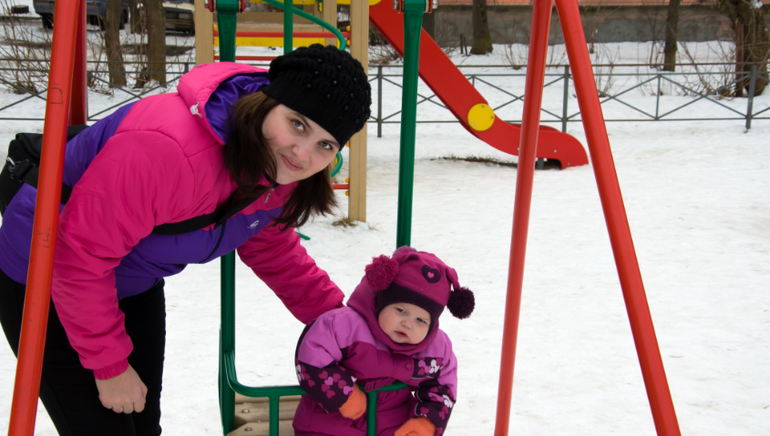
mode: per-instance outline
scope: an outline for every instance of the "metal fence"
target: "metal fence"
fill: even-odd
[[[676,72],[662,71],[643,64],[615,64],[593,65],[604,117],[607,122],[681,121],[741,121],[749,130],[753,121],[770,119],[770,98],[755,95],[768,84],[767,67],[760,64],[706,63],[700,64],[679,64]],[[23,59],[0,59],[0,83],[15,92],[18,98],[4,99],[5,103],[0,109],[0,120],[44,121],[47,74],[43,61],[36,61],[35,68],[22,68]],[[525,68],[516,70],[509,65],[470,65],[458,66],[465,76],[484,97],[499,118],[511,123],[521,123]],[[89,83],[101,89],[101,94],[110,93],[110,99],[90,98],[88,120],[95,121],[107,115],[120,106],[153,94],[174,90],[179,77],[194,66],[193,62],[166,62],[166,84],[151,83],[140,88],[111,86],[107,78],[109,74],[102,62],[88,62]],[[565,132],[569,123],[582,121],[571,81],[569,65],[550,65],[546,71],[541,123],[559,124]],[[378,136],[382,135],[383,124],[400,124],[401,100],[401,65],[371,65],[369,75],[373,90],[373,112],[369,122],[377,125]],[[429,88],[421,82],[418,91],[418,123],[453,123],[458,121]],[[38,77],[37,86],[26,86],[15,79],[21,72]],[[125,70],[130,77],[152,72]],[[734,97],[739,88],[744,97]]]
[[[184,62],[167,61],[165,70],[166,82],[162,84],[154,81],[145,83],[140,86],[114,86],[108,80],[110,73],[125,73],[128,80],[133,79],[137,84],[146,80],[142,80],[157,72],[152,70],[152,63],[144,62],[142,69],[126,69],[118,71],[109,71],[104,68],[110,63],[106,61],[87,61],[87,79],[89,86],[89,106],[88,121],[96,121],[123,105],[143,98],[147,96],[174,90],[179,78],[196,64],[192,61]],[[13,93],[15,97],[5,98],[0,109],[0,120],[11,121],[44,121],[48,71],[50,61],[6,58],[0,58],[0,83]],[[100,99],[99,104],[93,104],[90,95],[109,95],[109,100]],[[126,62],[125,66],[137,65]]]
[[[701,64],[679,64],[676,72],[661,71],[646,64],[598,64],[593,67],[605,120],[609,122],[741,120],[749,130],[753,120],[769,120],[770,99],[764,98],[756,105],[757,90],[768,84],[767,68],[763,69],[761,63],[705,63]],[[520,123],[524,95],[525,69],[515,70],[509,65],[459,66],[464,75],[484,97],[499,118],[511,123]],[[568,123],[582,121],[571,82],[572,78],[569,65],[549,65],[546,72],[541,123],[561,124],[561,131],[566,131]],[[392,94],[389,88],[400,93],[400,66],[387,66],[377,65],[370,72],[370,80],[377,96],[371,122],[377,124],[378,137],[382,135],[382,124],[399,123],[400,107],[393,107],[386,96]],[[437,96],[422,83],[418,93],[418,105],[435,105],[446,108]],[[448,117],[420,116],[427,114],[435,115],[436,111],[418,109],[418,123],[444,123],[457,122],[447,109]],[[739,87],[743,91],[743,98],[734,96]]]

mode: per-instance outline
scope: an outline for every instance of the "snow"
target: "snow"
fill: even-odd
[[[770,178],[768,174],[770,122],[756,119],[747,132],[742,121],[623,122],[606,124],[662,359],[683,435],[770,435],[770,267]],[[655,431],[591,165],[535,172],[511,410],[510,434],[523,435],[651,435]],[[452,339],[460,364],[459,397],[447,431],[452,435],[488,435],[494,431],[513,208],[517,169],[509,166],[442,159],[446,157],[486,157],[514,163],[517,159],[496,150],[473,137],[457,124],[418,124],[411,243],[418,249],[433,252],[458,271],[461,284],[475,291],[478,306],[470,319],[460,321],[444,314],[441,325]],[[166,434],[221,435],[217,396],[217,362],[219,310],[219,261],[205,265],[190,265],[185,272],[166,281],[168,324],[162,425]],[[395,248],[399,158],[399,125],[383,125],[383,138],[376,138],[376,125],[368,125],[367,222],[346,228],[331,225],[346,214],[347,197],[339,195],[341,207],[336,216],[320,218],[300,229],[312,239],[302,244],[347,294],[355,288],[372,256],[391,253]],[[239,261],[237,269],[237,366],[241,382],[256,386],[296,384],[293,367],[294,346],[303,326],[284,309],[278,299]],[[16,361],[8,346],[0,348],[0,411],[0,433],[6,433]],[[19,130],[41,129],[41,123],[8,123],[0,131],[0,144],[5,144]],[[502,47],[496,46],[494,54],[478,58],[454,57],[458,63],[505,64]],[[634,43],[609,46],[628,60],[639,52],[642,63],[650,49]],[[56,434],[41,404],[38,412],[37,435]],[[421,104],[421,117],[449,119],[444,108]],[[93,94],[89,103],[95,108],[110,106],[115,98]],[[569,123],[568,132],[587,145],[581,123]],[[690,116],[718,109],[714,104],[683,109]],[[546,93],[544,105],[560,105],[560,92]],[[387,103],[398,109],[400,92],[387,92]],[[682,104],[692,97],[669,95],[665,104]],[[754,108],[770,107],[770,96],[757,97]],[[655,97],[638,92],[633,99],[649,103]],[[510,84],[512,92],[522,93],[523,79]],[[744,98],[724,102],[745,109]],[[11,101],[13,94],[3,93],[0,102]],[[573,95],[569,107],[578,108]],[[605,108],[608,117],[618,114]]]

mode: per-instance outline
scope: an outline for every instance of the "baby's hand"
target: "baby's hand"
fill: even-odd
[[[353,391],[346,402],[340,407],[339,411],[342,416],[355,420],[362,416],[366,409],[366,396],[355,383]]]
[[[396,431],[394,436],[433,436],[435,431],[435,427],[427,417],[423,416],[410,419]]]

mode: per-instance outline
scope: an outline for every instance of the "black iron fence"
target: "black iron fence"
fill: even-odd
[[[746,129],[750,129],[752,121],[770,119],[770,98],[765,98],[757,105],[757,90],[763,90],[768,83],[767,65],[760,63],[706,63],[702,64],[679,64],[675,72],[662,71],[645,64],[594,64],[594,74],[606,122],[739,120],[745,123]],[[509,65],[479,66],[458,66],[468,80],[483,96],[499,118],[511,123],[520,123],[526,69],[515,70]],[[572,78],[569,65],[550,65],[546,72],[541,123],[561,124],[561,131],[566,131],[569,122],[582,122],[571,82]],[[400,123],[401,66],[376,65],[370,73],[370,79],[376,96],[371,123],[377,123],[378,138],[382,134],[382,124]],[[448,110],[444,116],[436,116],[436,110],[422,110],[418,107],[418,123],[446,123],[457,122]],[[447,109],[435,94],[422,83],[418,93],[418,105],[438,106]],[[391,95],[398,95],[398,105],[388,104]]]
[[[95,121],[109,114],[122,105],[155,94],[174,90],[180,77],[194,66],[195,62],[166,61],[164,71],[154,71],[152,62],[142,64],[124,63],[128,68],[122,70],[112,71],[106,69],[108,61],[87,61],[87,80],[89,87],[89,95],[104,95],[110,98],[94,99],[89,96],[89,106],[88,121]],[[0,100],[0,120],[33,121],[44,121],[49,61],[24,59],[0,58],[0,86],[6,87],[12,96]],[[124,86],[117,86],[110,83],[109,79],[110,73],[121,73],[125,75],[128,82],[134,82]],[[165,73],[165,83],[149,80],[156,73]],[[96,105],[92,100],[99,100]]]
[[[706,63],[677,65],[677,72],[662,71],[643,64],[615,64],[593,65],[605,122],[740,120],[749,130],[753,121],[770,119],[770,97],[756,95],[768,85],[767,64]],[[44,121],[47,74],[45,62],[20,59],[0,59],[0,84],[10,90],[13,97],[1,99],[0,120]],[[158,93],[174,90],[179,77],[194,66],[193,62],[166,62],[166,83],[141,83],[136,78],[153,74],[145,64],[142,69],[120,71],[135,79],[134,85],[121,87],[111,85],[103,62],[88,62],[88,83],[98,89],[97,94],[110,94],[110,98],[89,98],[88,121],[96,121],[124,104]],[[509,65],[471,65],[459,67],[468,80],[481,94],[499,118],[512,123],[520,123],[526,73],[524,68],[516,70]],[[582,122],[575,97],[569,65],[554,65],[547,67],[541,123],[559,124],[565,132],[569,122]],[[400,123],[402,66],[396,65],[371,65],[369,75],[373,90],[372,116],[368,122],[377,125],[378,137],[382,134],[382,125]],[[453,123],[458,121],[436,95],[422,82],[418,90],[418,123]]]

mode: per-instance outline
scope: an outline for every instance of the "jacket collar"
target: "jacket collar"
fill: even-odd
[[[243,64],[228,62],[215,63],[198,65],[181,77],[177,89],[191,113],[208,132],[223,145],[227,139],[229,129],[227,124],[230,108],[241,96],[257,92],[269,83],[267,76],[267,70]]]

